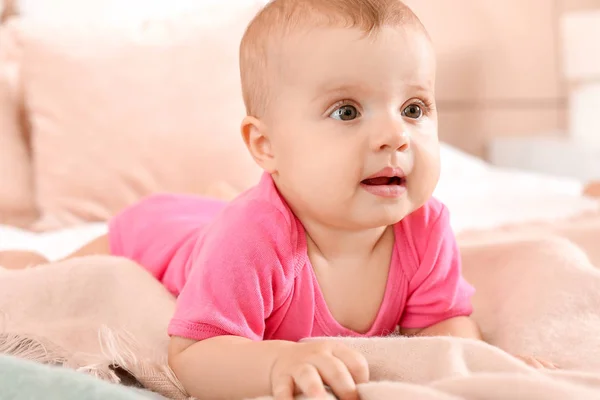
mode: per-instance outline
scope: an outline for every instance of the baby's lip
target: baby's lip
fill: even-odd
[[[397,177],[400,178],[404,178],[405,174],[403,170],[399,167],[391,167],[389,166],[384,168],[376,173],[364,179],[365,180],[373,179],[378,178],[384,177],[391,178]]]

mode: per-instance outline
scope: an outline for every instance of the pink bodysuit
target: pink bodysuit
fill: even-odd
[[[461,264],[455,239],[450,227],[448,211],[439,201],[433,199],[394,226],[395,241],[384,298],[375,320],[368,332],[357,333],[339,324],[329,311],[307,254],[307,246],[304,228],[277,190],[271,177],[265,174],[258,185],[229,203],[199,197],[180,195],[154,195],[123,211],[110,222],[109,235],[111,254],[131,259],[143,266],[177,296],[176,310],[168,329],[169,334],[197,340],[223,335],[236,335],[254,340],[275,339],[296,341],[303,338],[319,336],[379,336],[393,333],[398,325],[407,328],[424,328],[451,317],[471,315],[472,309],[470,299],[474,290],[461,276]]]

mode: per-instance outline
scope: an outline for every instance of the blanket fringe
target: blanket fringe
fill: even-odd
[[[154,349],[143,349],[141,344],[126,330],[122,330],[117,332],[103,325],[99,330],[99,340],[102,353],[111,364],[117,365],[125,370],[135,377],[144,387],[171,399],[191,399],[168,365],[167,356],[158,354]]]
[[[171,369],[168,365],[167,357],[158,353],[155,349],[146,350],[128,331],[122,330],[117,332],[106,326],[101,326],[98,332],[98,337],[100,348],[100,354],[93,354],[79,353],[72,354],[51,342],[35,335],[5,332],[0,334],[0,353],[44,364],[57,365],[65,367],[114,383],[122,383],[122,379],[116,371],[120,368],[133,376],[144,388],[173,400],[191,400]],[[4,329],[2,316],[0,312],[0,332]]]
[[[45,364],[58,365],[64,365],[67,361],[64,350],[50,342],[36,337],[32,335],[27,335],[11,333],[2,333],[0,336],[0,354],[4,354]]]

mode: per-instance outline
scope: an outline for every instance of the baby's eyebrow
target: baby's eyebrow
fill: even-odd
[[[406,87],[411,89],[413,91],[421,93],[429,93],[433,92],[433,88],[434,86],[433,82],[423,82],[419,80],[416,80],[412,82],[406,82]]]
[[[415,91],[420,93],[427,92],[431,92],[431,86],[427,86],[419,84],[415,84],[417,85],[408,85],[408,87],[409,87]]]
[[[313,101],[318,101],[332,97],[343,97],[352,95],[355,96],[361,96],[374,91],[368,85],[362,84],[351,84],[347,83],[333,84],[330,82],[319,87]],[[420,82],[417,81],[413,82],[407,82],[404,86],[412,93],[417,96],[422,96],[433,95],[433,84],[430,82]]]
[[[364,85],[350,84],[345,83],[337,84],[326,83],[318,88],[315,98],[312,100],[316,101],[328,97],[346,95],[350,93],[357,95],[368,91],[368,86]]]

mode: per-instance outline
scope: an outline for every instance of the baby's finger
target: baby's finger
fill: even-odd
[[[293,379],[296,387],[300,392],[308,397],[318,399],[323,399],[327,397],[327,393],[322,379],[316,367],[310,364],[303,364],[293,376]]]
[[[317,369],[324,383],[328,385],[339,400],[357,400],[359,399],[354,380],[346,365],[339,359],[332,355],[328,357],[324,357],[314,360],[313,363]]]
[[[352,376],[355,383],[358,384],[369,382],[370,376],[368,363],[363,355],[345,346],[338,346],[333,351],[333,355],[342,361]]]
[[[282,376],[272,382],[272,386],[273,396],[275,400],[294,400],[294,395],[295,387],[293,379],[291,376]]]

